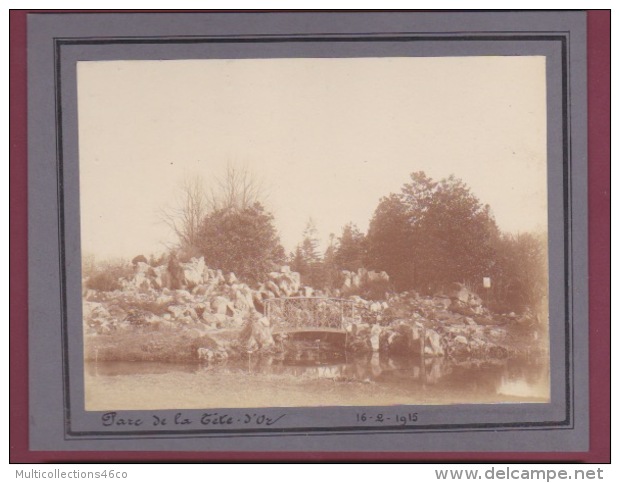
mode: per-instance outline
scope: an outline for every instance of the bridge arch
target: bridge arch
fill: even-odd
[[[271,329],[273,334],[291,332],[345,332],[347,320],[352,320],[356,318],[355,302],[349,299],[320,297],[283,297],[265,300],[265,314],[270,322]]]

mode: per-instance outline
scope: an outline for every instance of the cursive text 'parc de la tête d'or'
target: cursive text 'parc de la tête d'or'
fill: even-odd
[[[155,427],[187,427],[196,425],[205,426],[222,426],[245,425],[272,426],[284,418],[286,414],[281,414],[277,416],[268,416],[264,414],[252,413],[246,413],[242,415],[232,415],[224,413],[212,412],[213,413],[206,412],[202,414],[197,418],[192,418],[184,416],[181,412],[175,413],[173,417],[153,414],[149,417],[131,417],[121,416],[116,412],[106,412],[101,417],[101,422],[104,427],[130,427],[134,428]]]

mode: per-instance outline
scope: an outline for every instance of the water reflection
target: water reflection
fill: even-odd
[[[457,398],[463,394],[468,400],[474,395],[500,395],[514,398],[545,399],[549,394],[549,371],[544,361],[533,359],[507,360],[490,362],[468,361],[457,363],[444,358],[420,358],[383,356],[377,353],[361,355],[354,355],[337,352],[304,349],[304,350],[271,355],[248,354],[245,359],[228,361],[219,365],[194,363],[182,364],[149,362],[103,362],[86,364],[86,374],[94,378],[119,376],[162,375],[181,373],[198,377],[213,375],[225,376],[231,386],[235,385],[235,375],[256,376],[256,381],[273,376],[279,376],[279,380],[302,381],[321,381],[330,380],[336,382],[373,383],[387,394],[407,388],[416,390],[437,389]]]
[[[526,360],[523,364],[515,365],[511,365],[509,370],[502,374],[500,382],[497,389],[497,394],[527,398],[536,397],[549,397],[550,372],[548,368],[545,370],[531,361]]]

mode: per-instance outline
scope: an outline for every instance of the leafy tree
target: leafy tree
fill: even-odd
[[[513,311],[521,312],[528,308],[539,313],[546,313],[545,305],[548,282],[548,265],[546,245],[546,236],[526,233],[516,235],[505,234],[498,238],[495,246],[496,256],[496,262],[492,272],[493,282],[491,294],[494,303],[498,305],[497,310],[502,312]]]
[[[234,272],[237,276],[250,282],[256,282],[262,280],[268,272],[272,271],[275,266],[283,263],[285,256],[274,223],[274,217],[266,211],[260,203],[256,202],[251,206],[244,208],[231,208],[219,209],[206,216],[201,227],[199,247],[200,252],[205,258],[207,265]]]
[[[424,201],[424,209],[420,214],[415,227],[414,243],[418,265],[418,287],[433,291],[447,286],[452,282],[463,282],[472,285],[478,285],[482,277],[488,274],[494,263],[493,241],[498,235],[498,230],[488,205],[482,205],[464,182],[452,176],[438,183],[429,199]],[[423,282],[427,287],[420,287]]]
[[[415,257],[413,242],[413,231],[410,221],[410,215],[405,204],[399,195],[391,194],[380,201],[370,222],[367,237],[367,268],[377,270],[385,270],[389,275],[391,280],[399,290],[413,288],[413,280]]]
[[[403,186],[401,192],[382,199],[371,221],[368,234],[368,261],[371,268],[386,270],[399,290],[411,288],[424,292],[432,292],[448,286],[451,282],[478,283],[494,264],[493,239],[497,237],[498,231],[489,207],[482,205],[463,181],[452,176],[437,183],[422,172],[411,174],[411,181]]]
[[[423,220],[430,207],[435,199],[439,184],[431,179],[423,172],[415,172],[410,175],[411,181],[403,185],[399,199],[406,206],[410,224],[415,227]]]

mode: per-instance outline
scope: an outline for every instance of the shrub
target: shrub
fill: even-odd
[[[363,298],[367,300],[385,300],[387,295],[388,294],[393,291],[393,288],[389,281],[381,280],[375,281],[369,281],[363,284],[359,289],[359,295]]]
[[[108,292],[121,289],[121,285],[120,280],[123,278],[129,278],[132,273],[132,266],[121,261],[114,262],[103,262],[90,271],[94,272],[87,279],[85,283],[86,288],[101,291]]]
[[[107,272],[103,272],[92,276],[87,279],[86,283],[86,287],[89,289],[108,292],[120,289],[121,287],[119,279],[114,276],[114,274]]]
[[[266,275],[277,266],[283,263],[285,257],[274,222],[273,215],[265,210],[258,202],[253,205],[243,208],[231,208],[214,211],[204,218],[199,234],[199,248],[208,266],[215,266],[227,272],[233,272],[242,279],[252,283],[264,280]]]
[[[147,300],[136,298],[132,298],[128,300],[118,299],[117,303],[121,308],[128,311],[131,310],[136,310],[145,313],[150,313],[154,315],[161,316],[168,312],[168,307],[170,304],[165,302],[161,303],[154,300]]]

